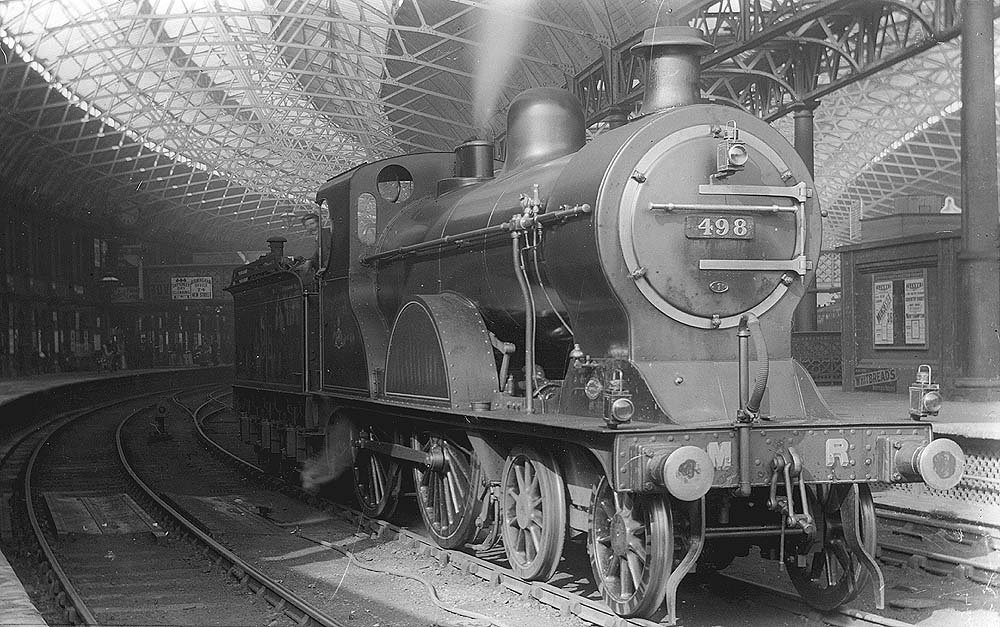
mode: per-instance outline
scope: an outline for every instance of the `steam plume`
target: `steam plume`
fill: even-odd
[[[305,490],[312,491],[318,490],[321,486],[334,480],[354,464],[352,441],[354,436],[351,422],[340,418],[331,423],[326,436],[324,450],[317,456],[308,459],[304,462],[301,474],[302,485]]]
[[[489,128],[489,122],[495,112],[499,93],[513,65],[516,54],[520,51],[529,29],[529,23],[525,18],[531,0],[490,0],[485,7],[484,17],[480,27],[480,38],[481,44],[478,67],[474,79],[474,111],[477,128]]]

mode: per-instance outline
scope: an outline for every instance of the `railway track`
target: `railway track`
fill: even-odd
[[[149,430],[155,407],[146,397],[66,414],[17,440],[4,457],[4,475],[21,474],[24,478],[25,502],[31,504],[26,513],[39,545],[21,550],[45,556],[44,580],[55,601],[49,609],[49,620],[93,625],[172,624],[284,624],[336,626],[340,623],[318,611],[266,576],[260,576],[209,536],[171,516],[169,504],[148,491],[131,467],[122,435],[125,429],[143,433],[149,445],[155,441]]]
[[[371,537],[387,538],[404,549],[413,551],[433,562],[450,565],[461,572],[512,592],[524,598],[531,598],[554,609],[562,616],[574,616],[586,623],[598,625],[654,625],[655,621],[622,619],[610,613],[599,600],[574,591],[573,586],[547,584],[520,580],[505,566],[502,551],[477,555],[441,549],[418,530],[419,525],[404,527],[364,518],[359,512],[335,503],[324,503],[323,507],[351,523]],[[910,624],[898,618],[850,609],[823,615],[805,604],[794,594],[751,580],[716,573],[713,586],[741,586],[748,591],[746,596],[765,602],[802,621],[818,624],[895,626]],[[227,449],[244,446],[229,439],[226,445],[216,442],[203,426],[201,420],[196,419],[203,440],[222,455],[229,457],[235,463],[246,464],[257,472],[263,472],[245,458],[250,457],[248,447],[244,447],[243,457]],[[883,563],[897,566],[889,552],[908,550],[905,546],[888,544],[881,554]],[[556,578],[557,582],[586,579],[586,573],[561,572]],[[959,574],[975,572],[974,582],[990,580],[991,575],[978,570],[958,570]],[[300,498],[313,499],[310,495],[302,494],[296,487],[285,486],[285,490],[300,493]],[[216,399],[212,413],[221,416],[217,403],[222,402]],[[299,536],[309,540],[309,534],[303,531]],[[903,566],[913,566],[917,564],[911,559]],[[199,416],[207,404],[193,413]],[[325,545],[320,539],[312,538],[320,546]]]
[[[204,624],[195,617],[221,612],[230,618],[249,612],[271,624],[336,625],[345,618],[358,627],[386,620],[391,624],[413,624],[416,615],[393,607],[369,607],[363,588],[385,587],[388,575],[409,577],[425,603],[435,604],[452,622],[435,618],[436,624],[505,626],[517,624],[638,626],[651,627],[656,621],[622,619],[612,614],[589,587],[585,549],[570,550],[552,584],[522,581],[507,568],[502,550],[483,550],[476,554],[440,549],[410,520],[397,525],[367,518],[349,507],[306,493],[290,482],[277,482],[248,460],[251,448],[236,442],[237,420],[226,408],[225,393],[187,393],[173,397],[177,405],[192,406],[201,439],[228,463],[196,451],[194,431],[177,416],[159,422],[155,403],[135,399],[132,420],[122,427],[125,410],[120,406],[101,418],[74,411],[8,449],[0,475],[2,481],[29,449],[38,451],[36,464],[58,458],[61,467],[34,472],[31,495],[39,525],[59,565],[44,576],[66,618],[90,624],[136,624],[139,611],[161,624]],[[894,617],[851,610],[821,615],[788,592],[724,573],[685,582],[683,624],[870,625],[893,627],[909,624]],[[995,537],[980,529],[939,530],[932,535],[916,525],[929,522],[897,515],[899,546],[883,541],[882,562],[905,572],[958,575],[974,582],[993,579],[997,570],[940,559],[936,551],[909,552],[907,537],[961,536],[966,547],[994,546]],[[70,498],[89,505],[126,494],[155,522],[162,521],[158,530],[94,536],[61,532],[50,514],[55,500]],[[475,603],[457,601],[433,588],[439,579],[475,589]],[[132,470],[119,470],[115,457],[131,460]],[[79,447],[80,441],[99,442],[101,446]],[[194,522],[173,522],[174,516]],[[108,523],[124,524],[115,516]]]
[[[47,590],[47,596],[34,598],[35,602],[50,620],[54,617],[62,622],[81,620],[81,611],[75,604],[74,589],[65,585],[67,578],[53,555],[49,543],[40,543],[31,526],[31,519],[36,516],[26,505],[29,501],[30,490],[25,481],[27,469],[35,458],[40,447],[63,426],[89,415],[148,398],[154,394],[144,394],[114,401],[100,402],[88,408],[59,413],[49,418],[29,424],[16,432],[5,433],[0,446],[0,492],[5,498],[0,509],[0,539],[23,580],[30,574],[35,581],[34,588]]]
[[[883,508],[877,510],[885,539],[880,542],[880,558],[883,563],[893,566],[907,565],[937,576],[953,576],[966,579],[981,585],[997,585],[1000,578],[1000,528],[925,517]]]

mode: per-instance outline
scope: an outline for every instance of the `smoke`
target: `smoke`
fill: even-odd
[[[304,463],[300,476],[303,488],[308,491],[316,491],[322,486],[336,479],[354,464],[354,454],[352,442],[356,435],[350,421],[341,418],[333,421],[328,428],[324,443],[324,449],[318,456],[307,459]]]
[[[529,23],[525,18],[531,0],[490,0],[485,7],[483,20],[480,25],[480,40],[481,44],[478,65],[473,81],[475,121],[477,128],[489,128],[489,123],[495,112],[500,91],[513,65],[515,57],[520,51],[529,30]]]

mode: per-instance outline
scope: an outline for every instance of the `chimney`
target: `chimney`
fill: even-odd
[[[683,26],[661,26],[645,30],[641,41],[630,49],[633,54],[643,56],[646,60],[647,72],[644,96],[640,115],[645,115],[669,108],[694,104],[700,101],[700,58],[703,53],[712,49],[712,45],[702,37],[702,33],[699,29]]]
[[[494,145],[490,141],[475,139],[471,139],[456,147],[455,152],[455,176],[461,178],[472,178],[483,179],[494,178]]]

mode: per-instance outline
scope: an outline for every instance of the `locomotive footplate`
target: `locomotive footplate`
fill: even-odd
[[[948,489],[958,483],[964,469],[964,455],[956,443],[947,439],[934,439],[930,425],[850,425],[838,428],[812,428],[800,426],[773,426],[756,423],[748,431],[749,483],[755,487],[770,486],[775,476],[791,465],[806,483],[841,483],[870,482],[902,483],[923,481],[935,489]],[[613,482],[616,490],[634,492],[667,491],[681,500],[689,501],[702,497],[710,488],[736,488],[741,485],[739,427],[725,428],[618,435],[615,440]]]

